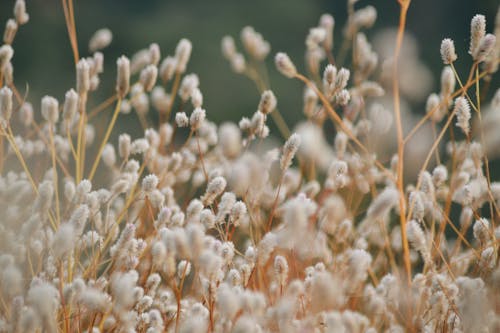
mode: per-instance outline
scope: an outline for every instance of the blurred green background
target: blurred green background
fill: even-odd
[[[122,54],[131,55],[155,41],[161,46],[162,57],[173,53],[178,40],[184,36],[193,42],[193,52],[188,71],[199,74],[206,107],[209,118],[218,122],[225,120],[239,120],[243,114],[249,116],[255,111],[260,96],[251,81],[245,78],[234,74],[220,52],[220,40],[227,33],[237,38],[242,27],[250,24],[271,43],[272,51],[267,60],[273,89],[278,98],[280,109],[290,125],[302,117],[301,109],[302,85],[293,80],[289,80],[278,74],[272,62],[274,54],[279,51],[286,51],[299,68],[303,69],[304,41],[309,29],[317,24],[320,15],[326,12],[332,14],[336,20],[335,38],[337,48],[346,18],[346,0],[298,0],[278,1],[262,0],[246,1],[230,0],[218,1],[194,0],[178,1],[156,0],[75,0],[76,23],[81,56],[88,56],[88,40],[95,30],[105,27],[111,28],[114,35],[113,44],[103,51],[105,58],[105,72],[101,79],[101,89],[91,96],[90,104],[94,105],[112,94],[114,87],[116,58]],[[29,100],[38,108],[40,97],[46,94],[53,95],[62,101],[66,90],[74,86],[74,65],[60,0],[27,0],[27,9],[30,15],[30,22],[19,30],[14,43],[15,55],[13,59],[16,85],[22,89],[28,83],[30,88]],[[499,4],[498,0],[414,0],[411,5],[408,18],[408,31],[412,32],[420,43],[422,61],[429,65],[437,82],[442,65],[439,53],[440,41],[445,37],[454,38],[459,55],[458,70],[465,70],[470,64],[470,57],[465,53],[468,48],[469,21],[475,13],[484,13],[488,21],[488,31],[492,31],[494,18]],[[378,18],[374,29],[368,32],[368,37],[378,29],[396,25],[398,21],[397,0],[373,1],[360,0],[356,6],[374,5],[378,10]],[[13,0],[0,0],[0,18],[3,23],[12,15]]]

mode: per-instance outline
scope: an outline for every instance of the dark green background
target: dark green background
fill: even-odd
[[[333,14],[336,20],[336,47],[340,44],[341,30],[346,18],[346,1],[304,0],[274,1],[269,0],[245,1],[230,0],[220,1],[199,0],[175,1],[75,0],[76,21],[81,56],[87,55],[88,40],[94,31],[103,27],[109,27],[115,35],[111,47],[104,50],[105,60],[105,71],[99,92],[93,95],[90,103],[95,104],[112,93],[114,83],[116,58],[123,53],[131,57],[135,51],[148,46],[152,41],[160,44],[163,57],[172,53],[178,40],[183,37],[189,38],[194,44],[192,60],[187,71],[199,74],[209,118],[219,122],[226,119],[237,121],[243,115],[250,115],[255,111],[259,96],[252,83],[246,79],[233,73],[220,53],[220,38],[227,33],[237,38],[242,27],[252,25],[271,43],[272,49],[268,62],[273,89],[278,97],[280,109],[291,125],[302,117],[301,108],[302,87],[299,83],[285,78],[277,73],[272,62],[273,55],[278,51],[287,51],[299,68],[303,68],[304,40],[309,28],[316,25],[321,14],[327,12]],[[74,85],[74,64],[65,26],[61,2],[57,0],[27,0],[27,7],[31,18],[29,24],[21,27],[14,43],[15,55],[13,62],[15,67],[15,81],[18,87],[30,86],[30,99],[38,108],[40,97],[48,93],[62,100],[65,91]],[[421,44],[421,56],[423,61],[429,65],[438,80],[442,65],[439,54],[440,41],[445,37],[454,38],[459,56],[458,69],[466,70],[471,62],[467,54],[469,23],[472,16],[477,13],[485,13],[491,31],[498,4],[497,0],[414,0],[411,6],[408,17],[408,30],[414,33]],[[384,27],[397,25],[398,19],[398,8],[396,0],[362,1],[357,6],[374,5],[378,10],[378,19],[374,30]],[[12,15],[13,0],[0,0],[0,18],[2,23]]]

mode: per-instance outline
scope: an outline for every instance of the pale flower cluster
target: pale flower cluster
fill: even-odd
[[[16,0],[0,53],[0,332],[148,332],[321,332],[499,332],[500,267],[498,261],[500,183],[491,178],[499,175],[489,168],[488,159],[498,154],[499,131],[488,130],[488,123],[500,123],[500,90],[495,91],[491,102],[477,100],[498,68],[500,49],[493,34],[485,33],[485,16],[474,16],[471,26],[470,58],[456,51],[452,39],[444,39],[440,52],[444,63],[439,92],[429,95],[424,119],[403,133],[407,141],[424,122],[434,126],[433,145],[424,152],[425,161],[403,159],[402,151],[385,151],[392,157],[384,161],[377,156],[374,143],[402,124],[382,97],[393,93],[382,78],[381,63],[397,63],[376,53],[363,31],[375,24],[377,13],[373,6],[359,7],[351,0],[344,37],[353,47],[352,60],[338,56],[333,42],[335,19],[326,13],[306,37],[306,76],[285,52],[277,52],[274,58],[279,73],[304,83],[303,120],[291,131],[279,111],[279,100],[261,78],[272,45],[250,26],[241,31],[242,53],[231,36],[222,38],[222,53],[234,70],[254,81],[261,97],[255,99],[256,112],[237,123],[214,124],[203,104],[202,79],[187,71],[192,49],[191,41],[182,38],[171,55],[162,58],[159,46],[153,43],[130,58],[123,56],[117,60],[116,93],[100,105],[95,96],[103,69],[103,49],[112,42],[113,34],[107,29],[98,30],[89,42],[90,55],[75,62],[75,87],[68,90],[63,101],[47,95],[33,105],[23,98],[22,86],[13,76],[12,60],[15,55],[11,46],[15,31],[29,20],[24,0]],[[118,132],[120,114],[135,112],[144,135],[137,137]],[[470,78],[460,77],[453,66],[458,61],[471,62]],[[399,178],[415,162],[420,169],[415,180]],[[495,34],[500,33],[500,10],[496,18]],[[406,87],[397,103],[413,93]],[[105,122],[94,121],[105,111],[108,115]]]

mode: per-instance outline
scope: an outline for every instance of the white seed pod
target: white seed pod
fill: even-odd
[[[33,121],[34,113],[32,104],[28,102],[26,102],[20,107],[19,112],[19,119],[22,124],[27,127],[31,125]]]
[[[255,31],[253,27],[247,26],[242,29],[241,34],[241,40],[244,47],[247,53],[252,57],[259,61],[263,61],[270,51],[270,46],[268,42],[264,40],[261,34]]]
[[[456,114],[457,119],[456,126],[460,128],[466,135],[468,135],[470,131],[470,124],[469,122],[471,118],[470,106],[465,97],[459,97],[455,99],[455,107],[454,111]]]
[[[288,139],[285,143],[285,144],[283,148],[283,152],[280,160],[280,164],[281,170],[285,170],[289,168],[294,157],[300,145],[301,141],[300,137],[297,133],[293,133]]]
[[[282,255],[278,255],[275,257],[274,264],[274,270],[276,279],[281,287],[283,287],[287,284],[289,270],[288,263],[285,257],[281,256]]]
[[[162,61],[162,62],[160,66],[160,77],[164,83],[165,83],[172,79],[173,76],[175,72],[175,70],[177,66],[177,61],[174,57],[168,56]]]
[[[26,9],[26,5],[24,0],[16,0],[16,2],[14,6],[14,16],[18,24],[21,25],[26,24],[29,20],[29,14],[27,14]]]
[[[293,78],[297,75],[297,71],[295,66],[286,53],[281,52],[276,54],[275,59],[275,64],[279,72],[285,76],[289,78]]]
[[[184,73],[186,70],[187,64],[189,61],[191,54],[192,49],[192,45],[190,41],[187,39],[181,39],[178,44],[176,48],[175,54],[176,60],[176,67],[175,72],[178,73]]]
[[[191,264],[190,262],[185,260],[181,260],[178,265],[177,270],[178,278],[180,279],[185,277],[189,275],[191,271]]]
[[[154,65],[148,65],[148,66],[144,68],[141,72],[140,77],[140,82],[142,85],[144,89],[144,91],[148,92],[152,90],[153,89],[156,82],[158,71],[157,67]]]
[[[234,40],[231,36],[224,36],[221,41],[221,48],[223,56],[228,60],[232,59],[235,56],[237,52]]]
[[[152,174],[145,176],[142,182],[142,190],[147,193],[149,193],[156,189],[159,183],[159,180],[157,176],[153,174]]]
[[[354,27],[354,31],[356,31],[362,28],[368,28],[372,27],[375,22],[377,17],[377,13],[376,9],[372,6],[367,6],[365,7],[360,9],[355,12],[353,16],[352,22]]]
[[[127,160],[130,155],[131,151],[131,139],[130,135],[126,134],[121,134],[119,137],[119,146],[118,144],[119,149],[118,149],[120,157],[125,160]]]
[[[203,209],[200,214],[200,222],[204,225],[206,229],[210,229],[214,227],[215,225],[215,216],[211,210],[209,209]]]
[[[3,42],[10,45],[13,41],[18,28],[18,25],[14,19],[7,20],[3,38]]]
[[[488,34],[481,38],[479,45],[473,54],[473,59],[478,62],[482,62],[485,61],[492,51],[494,50],[496,42],[496,37],[492,34]]]
[[[486,20],[484,15],[480,15],[478,14],[473,17],[471,21],[470,32],[471,35],[470,40],[469,54],[474,55],[482,39],[485,35],[486,27]]]
[[[311,118],[314,114],[316,110],[317,105],[318,97],[315,91],[309,87],[304,88],[303,102],[304,100],[304,104],[303,113],[307,116],[305,117]]]
[[[442,40],[440,50],[441,57],[445,65],[448,65],[452,63],[457,60],[457,57],[453,40],[448,38],[446,38]]]
[[[108,143],[103,147],[102,158],[103,162],[107,167],[111,168],[115,165],[116,161],[116,153],[113,145],[109,143]]]
[[[151,93],[151,99],[153,106],[157,109],[159,113],[166,113],[171,103],[171,99],[170,95],[166,93],[164,88],[161,86],[158,86],[154,87]]]
[[[473,230],[474,237],[483,244],[487,242],[490,237],[490,224],[488,220],[484,218],[480,218],[474,223]]]
[[[332,50],[333,46],[333,32],[335,24],[335,21],[332,15],[328,14],[324,14],[320,17],[319,26],[323,28],[325,32],[325,37],[323,41],[323,45],[326,50]]]
[[[14,69],[12,63],[10,62],[8,62],[5,66],[3,70],[4,80],[4,84],[9,86],[13,84],[14,76],[13,78],[14,72],[13,74]]]
[[[0,72],[6,71],[5,70],[6,66],[9,64],[13,56],[14,52],[11,46],[7,44],[0,46]]]
[[[63,119],[67,121],[71,121],[75,115],[77,111],[78,105],[78,95],[74,89],[71,89],[65,93],[65,100],[63,108]]]
[[[430,115],[430,119],[436,123],[441,121],[445,115],[445,113],[441,111],[445,108],[439,106],[441,102],[441,101],[438,95],[434,93],[433,93],[428,96],[426,103],[426,113]]]
[[[260,112],[261,112],[265,115],[269,114],[270,113],[275,109],[277,105],[277,101],[275,96],[273,92],[271,90],[267,90],[262,93],[258,108]]]
[[[191,128],[192,131],[196,131],[200,128],[204,121],[206,117],[206,112],[204,109],[200,108],[196,108],[192,113],[189,121]]]
[[[121,56],[117,61],[117,71],[116,90],[119,98],[124,98],[127,94],[130,88],[130,61],[126,56]]]
[[[210,182],[209,182],[205,193],[202,197],[201,199],[204,205],[207,206],[212,204],[216,197],[222,194],[222,193],[226,187],[227,183],[224,177],[220,176],[213,178]]]
[[[89,49],[92,53],[103,49],[107,47],[112,42],[113,36],[112,31],[107,28],[104,28],[97,30],[92,36],[89,41]]]
[[[350,76],[350,72],[349,70],[345,68],[341,68],[338,72],[336,76],[335,86],[335,90],[337,90],[338,91],[346,88]]]
[[[4,125],[8,124],[12,115],[13,104],[12,97],[13,94],[11,89],[5,86],[4,87],[0,89],[0,120]]]
[[[340,90],[335,96],[335,100],[338,105],[342,106],[346,106],[349,102],[351,98],[351,96],[348,90],[344,89]]]
[[[58,121],[59,117],[59,106],[58,101],[54,98],[50,96],[45,96],[42,98],[41,105],[41,111],[42,115],[46,121],[53,125]]]
[[[430,261],[430,256],[428,251],[427,242],[423,231],[418,223],[414,220],[409,220],[411,221],[407,222],[406,228],[408,240],[413,247],[419,252],[420,252],[425,261],[428,262]]]
[[[90,87],[90,66],[89,62],[85,59],[80,59],[77,64],[76,67],[76,91],[77,91],[79,95],[85,94],[89,91]]]
[[[423,199],[421,193],[417,191],[412,191],[409,196],[409,205],[411,210],[412,208],[412,218],[418,221],[422,221],[424,217],[425,213],[425,208]]]
[[[456,85],[456,79],[454,74],[453,71],[450,66],[445,66],[442,71],[441,76],[441,94],[443,97],[447,97],[451,95],[451,94],[454,90]]]
[[[144,138],[141,138],[134,140],[131,145],[131,153],[134,154],[145,154],[148,150],[150,147],[149,142]]]
[[[149,54],[149,63],[152,65],[157,66],[161,58],[161,54],[159,45],[156,43],[151,43],[148,50]]]
[[[434,168],[432,175],[433,181],[435,186],[439,186],[443,184],[448,178],[448,172],[446,166],[442,165],[439,165]]]
[[[175,118],[176,123],[179,128],[187,127],[189,124],[189,119],[186,114],[185,112],[177,112]]]
[[[245,59],[243,55],[239,53],[237,53],[232,57],[230,61],[231,67],[234,72],[239,74],[243,73],[246,69],[246,63]]]
[[[55,258],[60,258],[67,253],[71,251],[76,244],[76,239],[74,227],[72,224],[66,223],[60,226],[54,236],[52,243],[52,250]]]
[[[232,222],[234,226],[239,226],[240,223],[247,213],[247,208],[244,202],[240,201],[237,201],[233,206],[230,213],[230,217]]]
[[[194,108],[201,108],[203,104],[203,95],[200,90],[199,88],[194,88],[191,94],[191,102]]]

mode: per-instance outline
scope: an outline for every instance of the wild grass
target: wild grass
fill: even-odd
[[[253,81],[262,98],[255,102],[257,111],[237,123],[211,123],[209,110],[204,109],[200,78],[187,72],[192,49],[191,41],[182,38],[171,55],[162,58],[160,47],[155,43],[131,56],[117,59],[115,93],[102,101],[96,100],[105,49],[113,37],[108,29],[99,29],[89,42],[90,55],[79,49],[73,0],[61,0],[75,67],[75,84],[61,102],[47,95],[41,100],[40,113],[14,79],[12,62],[16,32],[30,20],[24,0],[15,0],[13,18],[7,21],[0,57],[0,332],[499,332],[500,269],[498,264],[500,183],[488,160],[499,155],[500,90],[492,84],[500,59],[500,46],[494,35],[500,34],[500,11],[496,13],[495,32],[486,34],[486,17],[478,14],[471,19],[470,50],[456,50],[452,39],[446,38],[440,48],[443,65],[439,91],[428,94],[424,117],[409,113],[405,97],[418,94],[421,82],[404,85],[404,74],[421,72],[420,63],[405,51],[405,23],[411,0],[399,0],[400,18],[389,58],[380,56],[363,32],[376,22],[377,9],[348,0],[348,18],[340,44],[333,40],[335,19],[325,13],[306,38],[305,73],[300,72],[285,52],[275,52],[274,61],[278,72],[304,86],[303,110],[304,120],[292,127],[279,111],[279,102],[272,90],[266,62],[272,45],[250,26],[241,30],[242,52],[230,35],[222,37],[222,53],[233,70]],[[114,137],[120,130],[120,115],[135,111],[144,135],[137,138],[122,132],[115,143]],[[465,76],[455,70],[456,61],[471,64]],[[105,114],[109,122],[95,121]],[[278,132],[270,133],[271,122]]]

